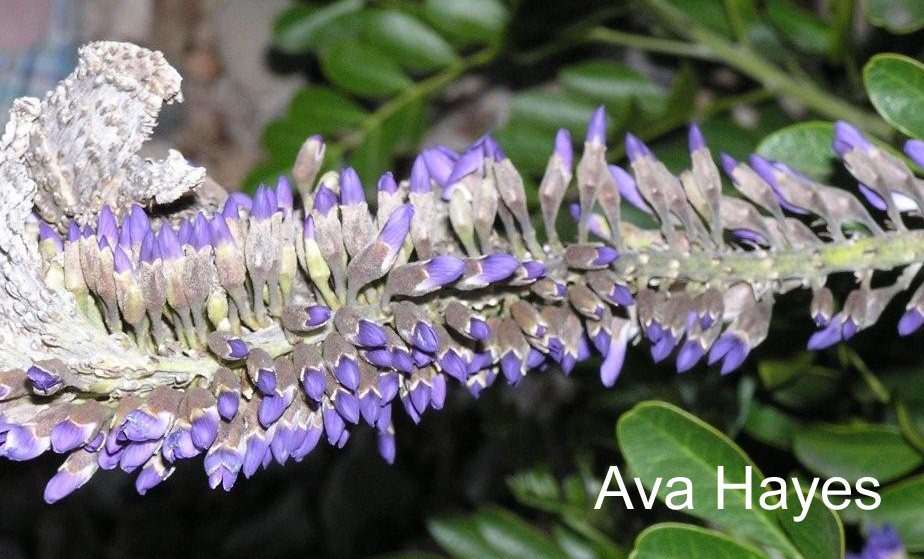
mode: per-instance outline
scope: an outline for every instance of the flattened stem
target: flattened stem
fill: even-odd
[[[624,253],[613,264],[613,269],[622,277],[644,284],[651,278],[681,278],[706,284],[719,283],[726,285],[739,282],[754,284],[784,281],[800,281],[807,285],[814,281],[839,272],[856,272],[864,270],[889,270],[924,261],[924,230],[907,230],[890,232],[875,236],[829,243],[815,247],[787,248],[779,250],[763,250],[731,252],[697,250],[685,255],[674,251],[639,250]]]

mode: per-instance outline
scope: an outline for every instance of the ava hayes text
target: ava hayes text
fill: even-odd
[[[879,482],[871,477],[860,478],[853,487],[846,479],[835,477],[823,481],[818,478],[801,482],[796,477],[789,480],[777,477],[769,477],[757,484],[753,482],[752,467],[746,466],[744,479],[734,483],[729,479],[724,467],[719,465],[716,476],[716,489],[710,489],[711,494],[696,498],[697,506],[722,509],[740,507],[742,498],[746,510],[756,506],[766,510],[791,510],[795,513],[793,519],[797,522],[804,520],[816,498],[821,500],[829,509],[838,510],[848,507],[852,500],[862,510],[871,510],[877,508],[881,501],[880,496],[870,488],[879,487]],[[639,504],[646,509],[651,509],[659,493],[666,506],[673,510],[694,510],[694,487],[688,477],[673,477],[663,484],[663,478],[658,477],[648,491],[638,478],[632,478],[635,487],[627,486],[618,467],[611,465],[597,498],[595,509],[600,509],[606,498],[622,499],[626,508],[633,509]]]

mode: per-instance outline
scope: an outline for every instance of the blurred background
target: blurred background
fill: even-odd
[[[287,173],[303,139],[318,132],[328,140],[327,167],[354,166],[369,189],[386,169],[404,178],[417,150],[438,143],[460,150],[485,133],[493,133],[532,185],[542,174],[556,128],[565,127],[581,139],[588,116],[601,103],[609,112],[610,160],[623,162],[622,135],[629,130],[648,142],[673,171],[687,167],[686,124],[699,121],[712,148],[741,158],[754,151],[786,162],[816,179],[853,188],[830,154],[831,120],[848,119],[887,143],[898,145],[902,133],[920,136],[924,117],[900,118],[884,113],[864,65],[876,53],[888,51],[921,58],[924,3],[916,0],[568,0],[340,0],[328,3],[285,0],[0,0],[0,106],[22,95],[41,96],[72,69],[78,45],[96,39],[125,40],[162,51],[183,76],[184,102],[166,108],[147,150],[157,155],[174,146],[229,190],[249,189]],[[712,424],[742,446],[767,475],[837,474],[840,460],[877,460],[885,444],[900,464],[884,482],[905,479],[920,469],[924,421],[924,370],[914,342],[896,340],[894,326],[903,309],[890,307],[881,322],[843,347],[811,355],[801,349],[812,330],[806,292],[781,299],[769,338],[739,372],[726,378],[704,365],[678,376],[671,364],[653,366],[645,348],[632,351],[615,389],[601,388],[595,362],[584,363],[567,378],[556,372],[529,377],[515,389],[497,386],[476,402],[461,390],[452,390],[445,409],[413,427],[403,414],[397,419],[398,458],[392,467],[379,458],[372,433],[360,431],[342,452],[320,447],[301,463],[270,468],[227,493],[209,490],[200,460],[180,465],[172,479],[142,498],[135,494],[131,476],[103,471],[80,491],[53,507],[41,502],[42,487],[58,465],[55,455],[24,464],[0,462],[0,558],[208,558],[413,557],[626,557],[638,532],[655,522],[686,518],[659,505],[650,511],[592,507],[608,465],[623,464],[613,427],[620,414],[644,399],[672,401]],[[848,549],[859,548],[866,524],[899,523],[903,535],[924,549],[924,490],[918,488],[903,508],[873,519],[845,510]],[[816,436],[832,424],[863,427],[848,437]]]

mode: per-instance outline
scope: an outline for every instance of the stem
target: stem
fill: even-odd
[[[715,55],[709,48],[693,43],[668,39],[664,39],[614,30],[602,27],[598,27],[591,30],[586,37],[586,41],[603,43],[639,49],[657,53],[709,60],[716,60]]]
[[[411,103],[435,93],[447,86],[465,72],[473,68],[489,63],[498,53],[497,45],[492,45],[480,51],[460,59],[436,74],[418,82],[398,95],[382,105],[378,109],[362,122],[359,128],[344,138],[339,144],[346,151],[360,146],[369,134],[380,127],[387,119]]]
[[[895,131],[878,116],[856,107],[832,95],[812,83],[795,79],[778,67],[760,56],[756,51],[745,45],[735,44],[697,24],[682,11],[663,0],[647,0],[647,3],[662,20],[679,34],[691,41],[702,45],[709,49],[717,59],[761,83],[768,90],[795,98],[808,107],[829,118],[848,120],[876,135],[889,136]]]

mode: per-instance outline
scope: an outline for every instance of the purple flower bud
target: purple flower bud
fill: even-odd
[[[328,440],[331,445],[337,445],[345,429],[344,421],[338,412],[332,408],[324,407],[322,411],[322,415],[324,430],[327,435]]]
[[[233,236],[228,226],[224,216],[215,214],[209,224],[212,242],[216,248],[217,247],[227,244],[233,244],[234,240]]]
[[[905,142],[903,149],[905,153],[914,163],[920,167],[924,167],[924,141],[913,139]]]
[[[837,154],[842,157],[849,152],[855,149],[861,149],[866,151],[874,147],[865,136],[856,128],[847,122],[841,121],[834,122],[834,138],[832,143],[832,147]]]
[[[388,338],[383,328],[377,324],[367,320],[362,319],[358,321],[358,329],[355,342],[362,347],[380,347],[386,345]]]
[[[418,155],[415,160],[412,167],[411,172],[409,188],[411,193],[424,194],[432,192],[432,188],[430,182],[430,177],[424,160],[422,156]]]
[[[183,250],[179,239],[174,231],[167,222],[163,224],[158,235],[158,243],[161,255],[164,260],[175,260],[183,256]]]
[[[275,196],[271,191],[261,184],[255,192],[251,214],[254,219],[259,220],[269,219],[275,212],[277,208],[276,201],[274,200]]]
[[[291,211],[294,205],[293,192],[287,176],[281,175],[278,178],[275,193],[277,207],[284,210]]]
[[[140,243],[147,231],[150,230],[150,220],[144,209],[139,204],[132,204],[130,211],[130,215],[132,226],[132,243],[136,242]]]
[[[79,226],[75,221],[71,221],[69,224],[67,239],[68,242],[74,242],[78,241],[81,237],[81,230]]]
[[[691,153],[708,147],[707,146],[705,139],[699,127],[696,123],[691,123],[688,133],[688,148]]]
[[[131,216],[126,216],[119,229],[118,242],[118,246],[121,246],[125,250],[131,250],[132,244],[130,234],[131,220]]]
[[[320,401],[326,388],[326,377],[323,371],[320,371],[316,369],[309,369],[304,372],[302,380],[302,385],[305,392],[310,398],[317,402]]]
[[[195,226],[192,235],[190,244],[197,250],[199,250],[212,244],[211,226],[208,220],[202,212],[198,212],[195,219]]]
[[[924,315],[916,308],[909,308],[902,316],[898,325],[898,331],[901,336],[908,336],[920,328],[924,322]]]
[[[59,376],[38,366],[34,365],[27,370],[26,376],[32,384],[35,391],[41,394],[50,394],[56,387],[61,385],[63,381]]]
[[[562,128],[557,131],[554,142],[554,152],[562,161],[565,168],[570,170],[573,162],[573,151],[571,133],[566,129]]]
[[[187,245],[191,244],[191,240],[193,232],[193,226],[191,222],[187,219],[183,219],[178,230],[177,237],[181,245]],[[167,224],[163,225],[167,227]]]
[[[379,236],[380,240],[386,244],[394,251],[400,250],[409,232],[412,220],[415,210],[411,204],[402,204],[391,213],[383,226]]]
[[[310,215],[306,217],[303,228],[303,239],[315,239],[315,227],[313,217]]]
[[[390,402],[397,396],[400,387],[399,376],[393,372],[388,372],[379,375],[378,382],[378,388],[382,402]]]
[[[497,161],[501,161],[506,158],[504,153],[495,139],[489,134],[485,134],[477,143],[481,144],[484,155],[484,157]]]
[[[604,246],[596,247],[597,256],[592,263],[596,266],[607,266],[617,259],[619,255],[618,251],[612,247]]]
[[[526,261],[521,264],[526,271],[526,275],[525,279],[529,280],[533,280],[545,277],[546,273],[546,268],[542,262],[533,260],[534,261]]]
[[[448,181],[455,163],[455,161],[447,154],[439,149],[431,148],[422,151],[421,156],[423,159],[430,177],[442,187],[448,186]]]
[[[371,426],[375,426],[379,414],[380,406],[379,398],[371,390],[359,400],[359,410],[365,422]]]
[[[589,121],[585,142],[589,144],[605,145],[606,139],[607,118],[605,108],[602,104],[594,110]]]
[[[479,340],[485,340],[490,339],[492,334],[490,328],[486,322],[477,318],[471,318],[469,321],[469,330],[468,334],[474,339]]]
[[[149,230],[145,235],[141,243],[140,252],[140,258],[142,262],[151,263],[161,258],[160,247],[154,232]]]
[[[340,203],[345,206],[365,203],[364,190],[357,173],[352,167],[346,167],[341,173]]]
[[[371,349],[362,353],[364,359],[377,367],[385,369],[390,369],[392,366],[392,355],[391,351],[385,348],[377,347],[378,348]]]
[[[246,358],[249,354],[249,347],[243,340],[236,338],[231,338],[227,340],[228,350],[228,355],[231,359],[238,360]]]
[[[39,241],[42,242],[49,240],[52,242],[58,251],[63,251],[63,242],[57,232],[44,222],[39,222]]]
[[[239,219],[239,207],[237,203],[233,197],[229,196],[226,200],[221,214],[225,219],[230,220],[234,220]]]
[[[439,339],[436,333],[431,326],[423,322],[418,322],[413,329],[412,334],[411,343],[416,347],[425,352],[434,353],[439,349]]]
[[[508,383],[512,385],[517,383],[520,379],[522,375],[521,364],[520,358],[512,351],[509,351],[500,357],[500,366],[503,374]]]
[[[320,305],[313,305],[306,308],[307,319],[305,323],[306,327],[314,327],[322,325],[330,319],[332,315],[330,308]]]
[[[676,364],[678,373],[685,372],[694,366],[703,356],[705,352],[700,343],[694,340],[687,340],[678,353]]]
[[[265,396],[261,399],[258,410],[258,420],[261,426],[267,429],[275,423],[282,415],[286,409],[286,402],[284,396],[275,394]]]
[[[431,383],[430,406],[434,409],[439,410],[443,408],[447,392],[447,385],[445,375],[438,374],[431,378]]]
[[[665,331],[658,341],[651,348],[651,352],[652,358],[655,363],[661,362],[669,356],[675,345],[675,338],[670,332]]]
[[[419,382],[410,392],[410,400],[413,407],[416,412],[421,415],[425,412],[429,405],[431,397],[432,388],[423,382]]]
[[[486,283],[492,283],[504,280],[510,277],[520,265],[519,261],[511,255],[502,253],[497,253],[482,257],[479,261],[481,268],[480,279]]]
[[[608,167],[610,174],[614,181],[622,197],[634,206],[644,212],[649,214],[653,213],[651,209],[640,193],[635,182],[634,178],[621,167],[614,165],[609,165]]]
[[[253,203],[253,199],[248,195],[242,192],[233,192],[229,194],[229,198],[233,199],[237,206],[245,209],[249,211],[252,209]]]
[[[887,204],[884,198],[877,192],[873,190],[863,183],[858,183],[858,187],[860,191],[872,206],[882,211],[887,211]]]
[[[259,368],[256,373],[256,380],[255,385],[260,392],[265,395],[272,395],[276,388],[277,384],[277,375],[275,371],[270,369]]]
[[[465,267],[465,263],[461,259],[450,256],[437,256],[427,261],[426,268],[429,278],[429,283],[437,285],[446,285],[455,281],[463,274]]]
[[[453,184],[459,181],[466,176],[476,172],[480,174],[483,170],[484,160],[484,153],[482,147],[473,145],[461,155],[454,165],[452,172],[447,180],[447,184]]]
[[[119,245],[113,250],[114,266],[114,271],[118,274],[133,272],[133,265],[131,261]]]
[[[839,342],[842,340],[842,326],[840,318],[836,317],[829,322],[827,326],[813,334],[809,339],[806,347],[810,350],[818,350],[826,348]]]
[[[390,194],[394,194],[398,192],[398,186],[391,172],[387,172],[379,178],[377,186],[378,191]]]
[[[456,352],[450,349],[443,356],[439,358],[438,362],[441,369],[446,373],[460,382],[465,382],[468,376],[468,369],[466,364]]]
[[[86,225],[81,231],[81,237],[84,238],[88,238],[92,237],[96,234],[94,229],[89,225]]]
[[[314,199],[314,208],[321,216],[325,216],[338,204],[337,196],[334,192],[325,186],[321,185],[316,191]]]
[[[97,231],[97,236],[101,238],[106,238],[110,246],[114,245],[117,241],[118,234],[117,225],[114,215],[108,204],[103,206],[98,218]]]
[[[110,248],[110,245],[108,237],[101,236],[103,237],[98,237],[97,241],[98,249],[101,251],[106,250],[104,249]]]
[[[75,473],[70,472],[66,469],[62,469],[55,474],[49,481],[45,488],[43,497],[47,504],[52,504],[67,496],[86,483],[93,474],[93,470],[89,468],[84,468]]]
[[[334,369],[334,376],[342,385],[350,390],[357,390],[361,379],[361,374],[358,365],[353,359],[344,356],[340,358]]]
[[[756,154],[752,154],[749,158],[749,163],[753,170],[776,191],[778,188],[778,182],[775,173],[776,169],[771,163],[762,157]]]
[[[625,139],[625,147],[626,153],[631,162],[643,158],[654,158],[654,156],[650,149],[638,138],[634,135],[630,133],[627,133]]]
[[[758,244],[767,244],[767,239],[762,235],[758,232],[747,229],[732,229],[731,232],[734,236]]]
[[[720,152],[720,160],[723,168],[725,172],[728,177],[733,177],[734,171],[738,165],[738,161],[725,152]]]
[[[218,424],[214,412],[210,413],[203,413],[193,419],[190,432],[193,444],[200,450],[207,450],[213,443],[217,435]]]
[[[359,399],[353,394],[342,392],[338,392],[333,401],[335,409],[346,422],[354,424],[358,424],[360,418]]]
[[[722,335],[713,346],[708,355],[708,363],[713,364],[721,359],[723,360],[723,364],[721,368],[721,374],[728,374],[742,364],[750,349],[745,341],[734,334],[728,333]]]
[[[392,351],[392,366],[397,370],[406,373],[410,373],[414,370],[414,365],[412,357],[409,352],[401,348],[397,348]]]

